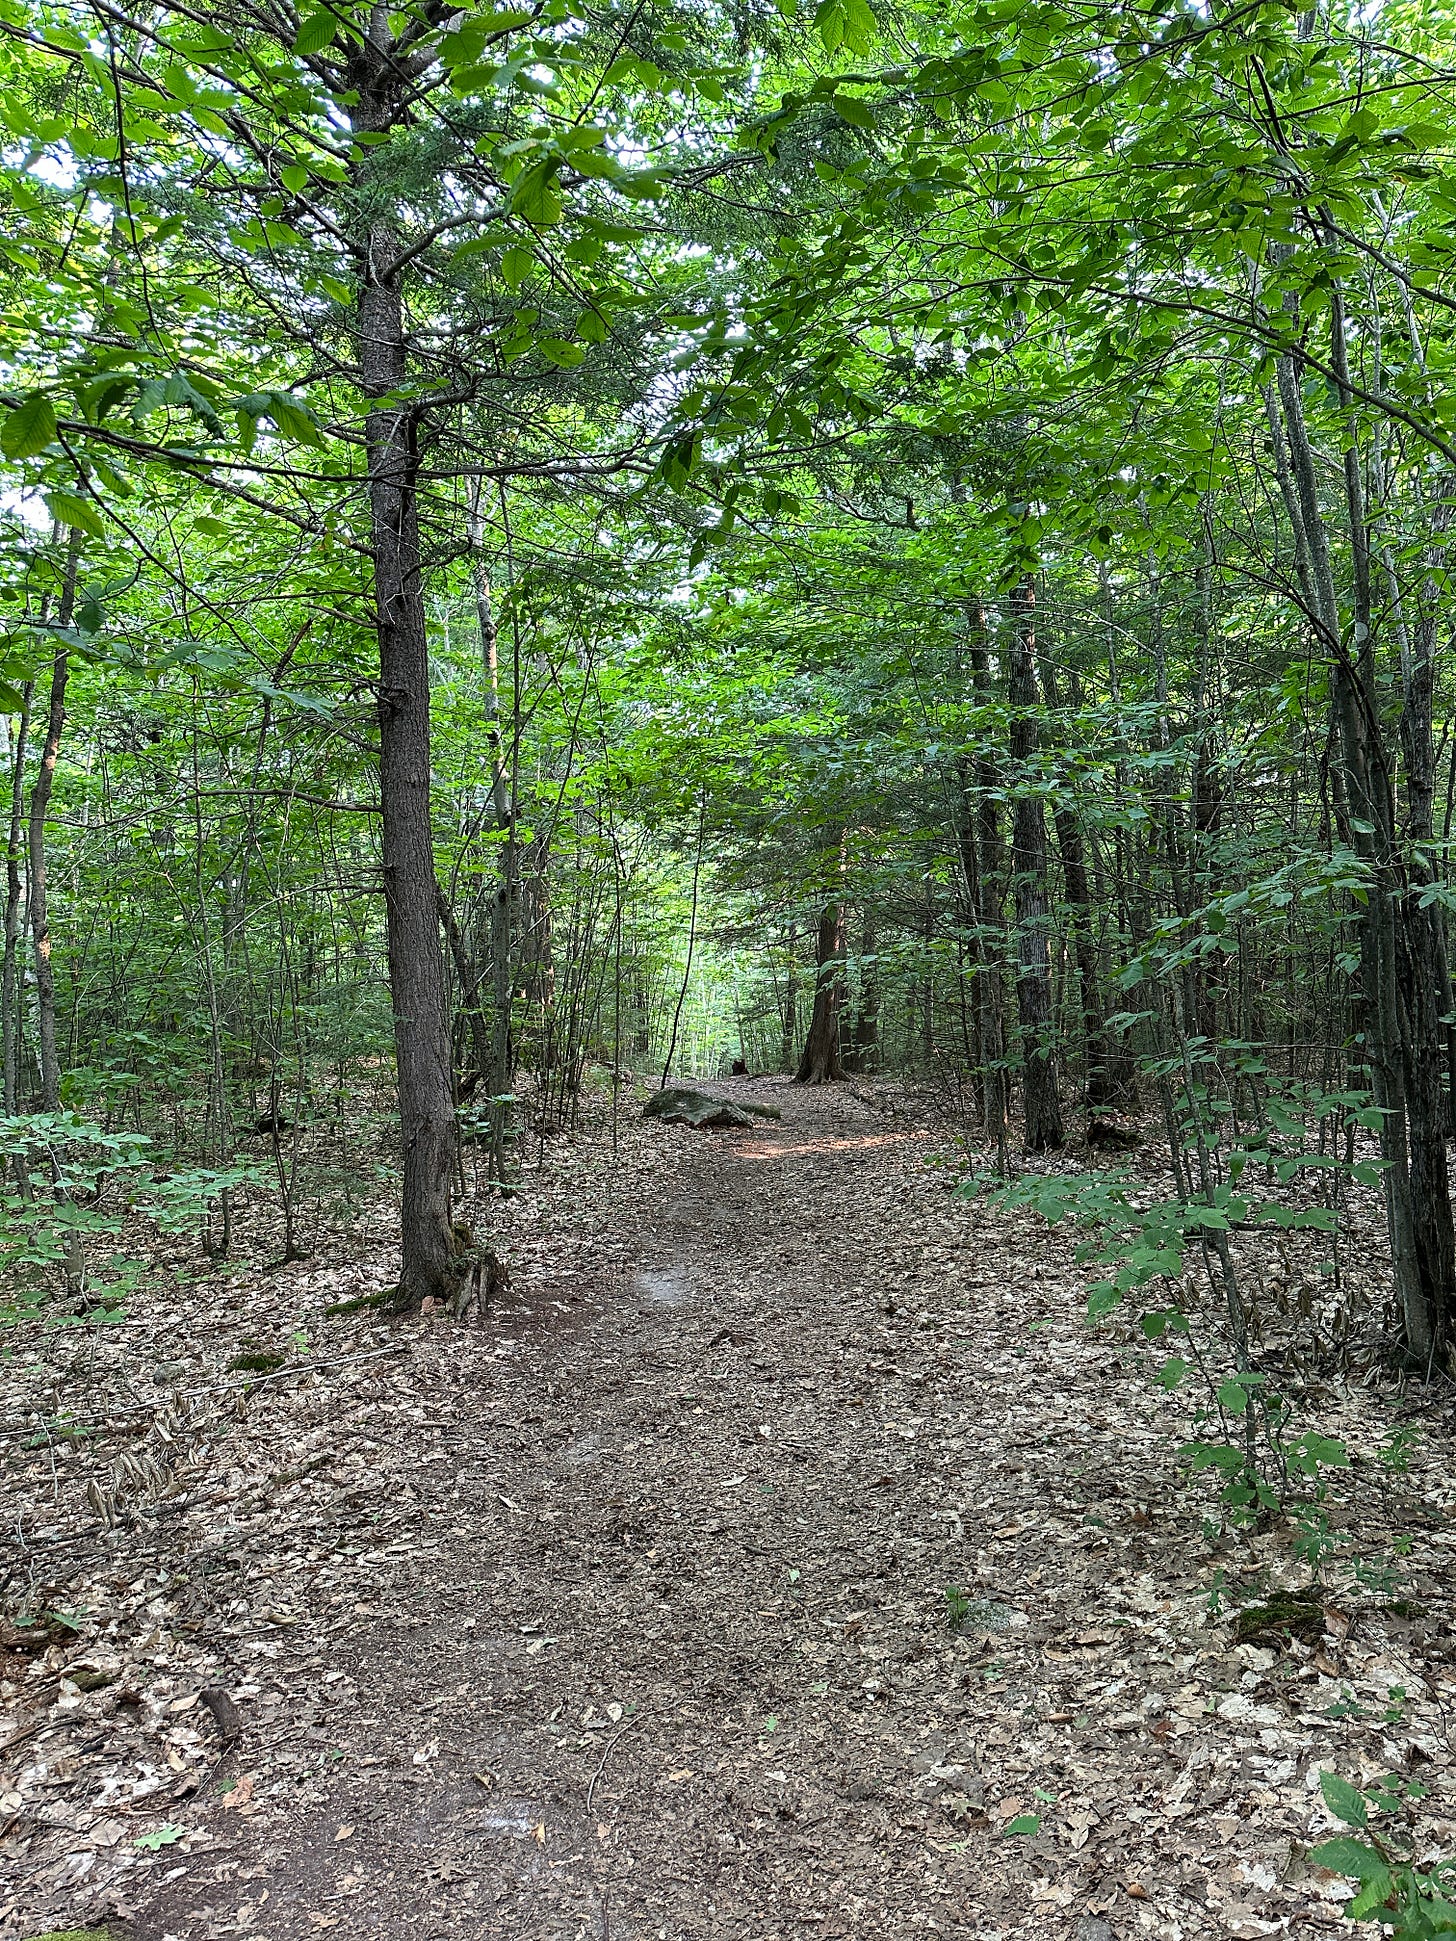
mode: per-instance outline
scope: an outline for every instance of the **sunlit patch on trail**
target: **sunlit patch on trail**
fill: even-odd
[[[735,1157],[746,1159],[781,1159],[807,1155],[837,1153],[906,1143],[913,1135],[908,1132],[886,1132],[802,1141],[793,1144],[758,1142],[734,1147]]]

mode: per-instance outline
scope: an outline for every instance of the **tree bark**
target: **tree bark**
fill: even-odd
[[[1009,695],[1011,706],[1010,750],[1017,788],[1013,817],[1013,873],[1018,952],[1017,998],[1022,1047],[1026,1147],[1031,1153],[1058,1149],[1066,1142],[1058,1094],[1051,994],[1047,841],[1043,802],[1031,773],[1038,740],[1034,714],[1038,699],[1035,669],[1035,587],[1029,578],[1012,595],[1012,632]]]
[[[813,1084],[842,1080],[845,1076],[839,1042],[839,1023],[843,997],[842,971],[845,942],[845,907],[841,901],[827,903],[819,919],[816,954],[817,973],[813,1006],[805,1044],[795,1076],[795,1082]]]
[[[786,1071],[794,1066],[794,1049],[798,1035],[798,968],[797,959],[798,927],[792,921],[787,928],[785,987],[782,1012],[781,1065]]]
[[[974,764],[974,908],[979,961],[975,976],[978,1052],[983,1062],[984,1120],[987,1134],[995,1143],[1003,1170],[1009,1131],[1010,1103],[1005,977],[1007,946],[1005,915],[1007,857],[1000,812],[1001,777],[996,752],[983,727],[980,750]],[[974,600],[969,619],[969,651],[977,707],[988,707],[993,700],[983,601]]]
[[[1369,633],[1368,557],[1360,571],[1365,525],[1359,506],[1359,454],[1347,452],[1346,483],[1357,552],[1354,661],[1346,648],[1300,388],[1300,366],[1286,355],[1277,366],[1277,385],[1289,450],[1291,480],[1303,527],[1311,607],[1331,671],[1332,715],[1339,751],[1339,772],[1349,803],[1350,841],[1365,868],[1369,891],[1359,915],[1360,978],[1365,1014],[1365,1050],[1375,1103],[1382,1113],[1380,1140],[1394,1283],[1407,1347],[1418,1364],[1428,1365],[1437,1352],[1450,1310],[1452,1278],[1451,1217],[1443,1141],[1438,1153],[1425,1145],[1412,1168],[1408,1086],[1408,1049],[1414,1031],[1428,1024],[1411,989],[1413,967],[1400,942],[1392,889],[1393,815],[1388,776],[1364,669]],[[1342,316],[1335,317],[1337,364],[1343,357]]]
[[[26,682],[23,692],[23,704],[13,751],[9,825],[6,852],[6,888],[3,969],[0,973],[0,1029],[3,1033],[3,1110],[8,1116],[18,1112],[21,1023],[19,963],[20,954],[24,796],[24,769],[34,683]]]
[[[1088,878],[1085,847],[1080,822],[1071,802],[1060,791],[1053,801],[1053,819],[1062,865],[1083,1018],[1086,1104],[1097,1109],[1136,1101],[1136,1074],[1131,1060],[1108,1040],[1094,922],[1094,902]],[[1046,695],[1051,708],[1061,708],[1054,667],[1049,659],[1043,662]]]
[[[846,1069],[852,1073],[868,1075],[877,1070],[879,1059],[879,1031],[880,987],[876,957],[878,938],[874,914],[867,910],[863,918],[859,979],[859,1004],[850,1028],[850,1053],[843,1061]]]
[[[458,1273],[451,1228],[451,1187],[456,1141],[446,979],[436,898],[431,809],[429,665],[418,519],[418,419],[415,407],[395,401],[408,381],[408,346],[398,273],[390,268],[401,254],[397,233],[387,221],[374,221],[362,252],[357,334],[362,390],[374,403],[365,425],[372,562],[380,670],[379,701],[382,850],[388,955],[402,1142],[401,1271],[392,1311],[415,1311],[426,1298],[451,1299]],[[360,98],[351,115],[355,133],[384,134],[401,118],[403,81],[388,47],[372,38],[385,15],[376,9],[370,37],[354,63]],[[363,178],[355,186],[370,202],[378,198],[378,184]],[[368,177],[368,156],[355,173]]]
[[[63,648],[55,654],[50,685],[46,729],[39,769],[31,794],[28,829],[28,906],[32,936],[37,1002],[37,1043],[41,1085],[40,1110],[53,1114],[61,1110],[60,1073],[57,1044],[54,969],[48,911],[48,888],[45,828],[65,721],[65,702],[69,671],[69,655]],[[60,626],[68,627],[73,616],[81,543],[79,530],[71,528],[58,619]]]

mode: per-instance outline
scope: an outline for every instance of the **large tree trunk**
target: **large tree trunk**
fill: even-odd
[[[1058,1095],[1051,992],[1047,842],[1043,802],[1031,772],[1038,739],[1034,714],[1038,699],[1035,666],[1035,587],[1028,578],[1012,595],[1012,633],[1009,696],[1011,707],[1010,749],[1017,788],[1013,817],[1013,860],[1018,952],[1017,998],[1022,1046],[1026,1147],[1031,1152],[1055,1151],[1066,1142]]]
[[[416,1310],[426,1298],[451,1299],[457,1279],[451,1219],[451,1187],[456,1137],[446,979],[436,898],[431,811],[429,667],[418,522],[416,410],[392,401],[406,389],[408,356],[399,275],[390,268],[400,255],[399,237],[388,222],[374,221],[361,262],[363,275],[357,330],[362,389],[376,403],[365,420],[372,560],[380,668],[379,700],[382,849],[389,968],[402,1139],[401,1272],[393,1311]],[[399,119],[401,87],[389,49],[369,44],[355,65],[363,83],[352,121],[357,133],[385,133]],[[367,180],[357,186],[372,201],[379,188]]]
[[[1406,782],[1406,827],[1399,833],[1405,876],[1396,910],[1398,979],[1410,1139],[1411,1190],[1424,1297],[1431,1311],[1431,1353],[1449,1359],[1456,1344],[1456,1230],[1453,1226],[1446,1140],[1450,1129],[1451,1011],[1451,983],[1440,902],[1422,902],[1422,892],[1433,883],[1434,802],[1436,761],[1433,727],[1435,612],[1422,613],[1413,641],[1401,639],[1404,702],[1400,723]],[[1397,602],[1393,615],[1404,636],[1404,615]]]
[[[839,1080],[845,1077],[839,1043],[839,1025],[843,996],[843,961],[845,942],[845,909],[842,901],[826,904],[819,921],[816,953],[817,973],[813,1008],[804,1048],[795,1076],[795,1082],[813,1084]]]

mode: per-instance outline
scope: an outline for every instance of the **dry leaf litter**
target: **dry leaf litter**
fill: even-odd
[[[732,1081],[717,1090],[778,1107],[782,1121],[724,1134],[631,1121],[546,1146],[519,1199],[487,1214],[513,1283],[480,1328],[323,1311],[385,1282],[392,1249],[385,1215],[353,1258],[226,1274],[163,1299],[139,1294],[119,1328],[20,1336],[4,1369],[6,1612],[0,1691],[0,1941],[85,1922],[141,1941],[346,1935],[593,1941],[944,1935],[984,1941],[1336,1934],[1350,1887],[1305,1859],[1331,1831],[1318,1773],[1416,1775],[1432,1789],[1414,1833],[1426,1852],[1456,1848],[1450,1576],[1456,1545],[1449,1411],[1428,1405],[1405,1475],[1374,1460],[1392,1432],[1392,1396],[1311,1385],[1320,1426],[1354,1453],[1329,1510],[1340,1541],[1303,1633],[1236,1642],[1238,1612],[1310,1579],[1287,1522],[1221,1539],[1206,1522],[1214,1492],[1180,1480],[1174,1452],[1190,1431],[1188,1396],[1156,1388],[1152,1352],[1125,1323],[1090,1328],[1069,1234],[948,1194],[947,1140],[904,1092]],[[1351,1559],[1385,1556],[1396,1539],[1399,1582]],[[229,1368],[261,1343],[279,1367]]]

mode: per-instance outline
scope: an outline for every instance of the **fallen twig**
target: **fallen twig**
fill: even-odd
[[[625,1734],[643,1721],[634,1719],[623,1724],[609,1741],[604,1749],[602,1757],[589,1785],[586,1800],[586,1812],[590,1816],[595,1789],[603,1774],[612,1752]]]

